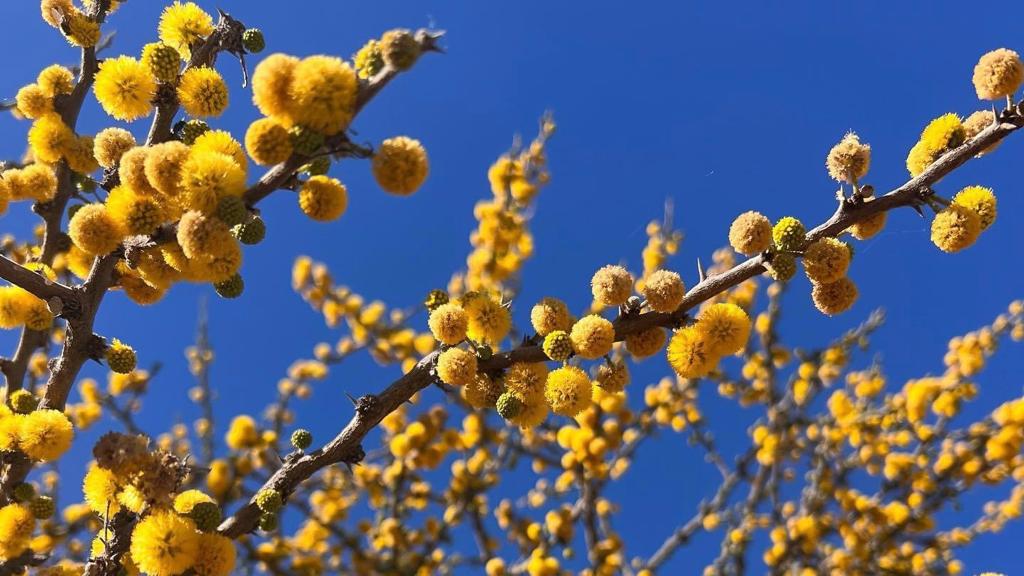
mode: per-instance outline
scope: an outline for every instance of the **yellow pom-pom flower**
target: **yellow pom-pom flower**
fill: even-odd
[[[14,559],[29,549],[31,537],[36,525],[35,517],[27,505],[19,504],[9,504],[0,508],[0,533],[3,537],[0,541],[0,559],[5,561]]]
[[[116,249],[122,238],[119,226],[102,204],[88,204],[77,210],[70,220],[68,227],[68,233],[74,244],[84,252],[96,256],[106,254]]]
[[[75,172],[82,174],[90,174],[98,169],[99,165],[94,156],[94,138],[90,136],[80,136],[73,142],[69,148],[63,152],[70,168]]]
[[[623,266],[609,265],[598,270],[593,276],[591,282],[591,287],[594,300],[604,306],[618,306],[625,303],[632,294],[633,277]]]
[[[141,194],[150,195],[158,195],[158,190],[150,183],[146,174],[145,165],[152,148],[144,146],[138,146],[127,151],[121,157],[119,165],[119,174],[121,182]]]
[[[981,110],[971,113],[962,123],[965,134],[965,140],[968,141],[972,139],[984,130],[995,123],[996,117],[992,110]],[[1001,140],[992,144],[988,147],[977,154],[978,158],[993,151],[1001,144]]]
[[[356,73],[350,66],[339,58],[321,55],[304,58],[294,67],[288,93],[293,100],[292,105],[288,108],[295,122],[327,135],[337,134],[346,128],[351,120],[354,110],[358,85]]]
[[[28,133],[28,140],[33,156],[37,161],[49,163],[59,162],[67,149],[75,142],[75,134],[56,113],[50,113],[42,116],[34,122]]]
[[[211,34],[214,30],[212,17],[193,2],[181,2],[176,0],[172,5],[165,8],[161,16],[158,27],[159,36],[161,41],[177,50],[182,57],[186,59],[190,58],[192,45]]]
[[[15,101],[19,112],[27,118],[32,119],[38,118],[53,111],[53,106],[52,97],[48,95],[36,84],[30,84],[23,87],[17,92]]]
[[[829,152],[826,159],[826,166],[830,176],[835,180],[853,184],[865,177],[870,167],[870,146],[861,143],[858,136],[853,132],[849,132]]]
[[[455,345],[465,339],[468,326],[468,315],[461,307],[451,302],[440,306],[431,312],[428,323],[432,333],[437,340],[448,345]]]
[[[586,359],[596,359],[608,354],[611,350],[615,340],[615,330],[610,321],[597,315],[589,315],[582,318],[573,325],[570,335],[576,354]]]
[[[852,306],[858,297],[858,291],[856,285],[847,277],[843,277],[833,282],[825,284],[814,284],[812,290],[812,300],[819,311],[830,316],[844,312]]]
[[[211,67],[195,67],[189,69],[182,75],[177,91],[179,99],[186,113],[194,117],[203,117],[220,116],[228,105],[228,92],[226,84],[220,74]]]
[[[982,231],[986,230],[994,223],[997,213],[997,203],[995,195],[991,189],[979,186],[969,186],[964,188],[956,194],[952,200],[953,204],[963,206],[975,212],[978,216],[980,220],[980,226]]]
[[[850,248],[844,243],[834,238],[826,237],[809,244],[804,253],[803,261],[806,273],[809,279],[814,282],[823,283],[831,282],[845,275],[849,266],[851,258]]]
[[[265,166],[278,164],[288,159],[293,154],[293,146],[291,136],[286,126],[273,118],[262,118],[252,123],[246,132],[245,141],[246,150],[256,163]]]
[[[125,129],[114,127],[103,130],[96,134],[94,141],[94,156],[101,166],[105,168],[113,168],[117,166],[123,154],[136,146],[136,141],[133,135]]]
[[[297,58],[288,55],[277,53],[268,56],[257,65],[252,76],[253,102],[264,115],[284,120],[290,119],[293,104],[289,93],[294,71],[299,62]]]
[[[429,163],[425,149],[419,141],[403,136],[385,139],[374,155],[372,162],[372,172],[379,186],[387,192],[398,195],[407,196],[417,191],[426,179],[429,173]]]
[[[151,112],[153,99],[156,91],[156,81],[149,69],[139,61],[127,56],[121,56],[105,60],[100,64],[94,80],[94,93],[105,112],[116,119],[130,121],[146,116]]]
[[[568,309],[564,302],[556,298],[545,297],[531,309],[531,324],[538,335],[545,336],[556,330],[567,331],[571,328],[572,320]]]
[[[161,203],[153,196],[140,194],[131,188],[123,185],[113,189],[107,197],[106,204],[108,213],[118,225],[123,235],[145,235],[152,234],[164,222],[164,213]]]
[[[113,515],[121,508],[116,496],[120,490],[116,475],[111,471],[100,467],[93,462],[89,467],[83,481],[83,490],[84,500],[91,509],[98,514],[106,515],[108,511]]]
[[[300,209],[311,219],[324,222],[336,220],[345,212],[348,202],[347,189],[339,180],[322,175],[318,175],[310,178],[302,185],[298,197]]]
[[[24,417],[19,430],[18,439],[20,449],[33,461],[49,462],[55,461],[70,448],[74,434],[71,422],[61,411],[48,409],[34,411]]]
[[[193,150],[188,159],[183,165],[181,186],[183,194],[183,206],[207,214],[212,214],[216,209],[221,198],[225,196],[239,196],[245,191],[245,172],[231,156],[215,152],[197,152]]]
[[[234,241],[227,226],[217,218],[197,211],[187,211],[179,221],[177,232],[177,240],[187,258],[194,260],[209,260],[213,255],[221,253],[225,246]]]
[[[549,373],[546,380],[545,393],[545,398],[552,411],[562,416],[575,417],[592,403],[592,384],[586,373],[579,368],[572,366],[564,366]]]
[[[542,362],[535,363],[515,362],[505,372],[505,389],[513,393],[526,403],[543,402],[546,381],[548,374],[547,365]]]
[[[887,220],[887,212],[882,211],[863,219],[852,225],[849,229],[850,233],[858,240],[866,240],[878,234],[884,227]]]
[[[642,359],[656,354],[665,344],[667,337],[664,329],[656,326],[651,328],[633,333],[627,336],[625,340],[627,350],[636,359]]]
[[[760,213],[753,211],[748,211],[738,216],[730,226],[729,235],[729,241],[732,248],[742,255],[752,256],[768,249],[772,242],[772,225],[769,219]]]
[[[490,344],[497,344],[506,336],[511,328],[511,317],[509,312],[505,307],[485,296],[479,296],[465,300],[462,305],[468,316],[468,323],[467,336],[475,342]]]
[[[978,98],[984,100],[996,100],[1006,97],[1012,97],[1024,80],[1024,66],[1017,52],[1005,48],[1001,48],[987,53],[982,56],[974,69],[973,76],[973,82]]]
[[[188,146],[181,142],[173,140],[149,147],[144,162],[144,172],[147,182],[158,192],[172,199],[180,194],[183,177],[183,168],[190,155],[190,150]]]
[[[719,356],[724,356],[736,353],[745,346],[750,335],[751,329],[751,322],[749,317],[743,309],[733,303],[715,303],[704,308],[697,317],[696,329],[700,334],[711,354]]]
[[[149,514],[139,521],[132,533],[130,551],[132,560],[141,572],[158,576],[169,576],[182,573],[192,567],[199,553],[199,534],[190,520],[185,519],[170,511],[158,510]]]
[[[675,312],[681,304],[685,295],[685,286],[679,274],[675,272],[666,270],[657,270],[649,275],[644,281],[642,293],[648,304],[654,311],[666,313]]]
[[[982,229],[981,220],[977,212],[968,207],[958,204],[952,204],[938,213],[932,221],[931,230],[931,239],[934,244],[943,251],[949,253],[957,252],[971,246],[977,239]]]
[[[469,383],[474,379],[477,369],[477,359],[474,353],[458,348],[450,348],[439,354],[437,362],[437,374],[441,381],[450,385],[461,386]]]
[[[236,550],[232,540],[218,534],[200,534],[198,552],[192,568],[198,576],[229,576],[235,567],[236,559]]]
[[[208,152],[216,152],[228,155],[245,171],[248,167],[248,161],[244,150],[241,143],[236,140],[230,133],[224,130],[209,130],[196,137],[191,147],[195,153]]]
[[[17,179],[18,189],[11,191],[13,198],[29,197],[37,201],[44,202],[52,199],[56,192],[58,183],[52,167],[36,163],[25,166],[20,172],[20,179]]]
[[[667,358],[670,365],[679,376],[686,378],[697,378],[707,375],[717,364],[719,356],[711,352],[703,335],[693,326],[688,326],[675,331],[667,348]]]
[[[37,83],[41,90],[47,95],[51,97],[63,94],[70,94],[73,90],[75,84],[73,73],[68,68],[55,64],[42,69],[37,78]]]

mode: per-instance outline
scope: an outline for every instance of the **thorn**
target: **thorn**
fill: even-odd
[[[358,406],[358,402],[356,398],[351,395],[347,390],[345,394],[350,401],[353,405],[354,406]]]
[[[910,205],[922,218],[926,218],[924,212],[921,207],[920,204],[915,203]]]
[[[700,258],[698,256],[697,261],[697,268],[699,280],[700,284],[706,280],[706,275],[704,267]]]

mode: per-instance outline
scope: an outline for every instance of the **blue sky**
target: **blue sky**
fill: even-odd
[[[218,354],[212,377],[221,394],[216,413],[222,421],[236,412],[258,412],[272,397],[276,382],[295,358],[308,357],[315,343],[337,338],[289,287],[293,257],[304,253],[329,264],[337,279],[363,294],[399,307],[413,304],[465,263],[474,202],[487,195],[486,168],[519,131],[530,137],[543,110],[554,110],[560,130],[548,148],[553,176],[532,223],[538,254],[525,267],[525,288],[516,307],[518,320],[541,295],[559,295],[578,310],[589,302],[589,275],[603,264],[623,261],[638,269],[646,222],[660,216],[666,196],[675,199],[677,224],[687,237],[674,265],[692,285],[695,259],[724,244],[729,223],[740,212],[755,208],[774,218],[790,214],[816,224],[832,212],[834,187],[822,165],[828,149],[850,128],[874,147],[869,182],[884,191],[905,181],[904,157],[926,121],[950,110],[966,114],[980,107],[969,78],[979,55],[996,47],[1024,48],[1016,21],[996,16],[1006,3],[906,2],[673,2],[630,4],[614,2],[363,2],[200,1],[211,12],[218,6],[267,33],[268,51],[349,56],[366,40],[389,28],[433,25],[448,31],[446,55],[431,55],[382,93],[354,124],[359,140],[373,142],[402,133],[421,139],[430,153],[432,175],[415,197],[397,198],[378,190],[364,162],[346,162],[333,170],[351,192],[348,212],[334,224],[307,221],[288,194],[273,195],[262,207],[269,229],[267,241],[245,252],[246,297],[235,301],[211,300],[211,337]],[[998,153],[967,166],[937,186],[947,196],[969,183],[990,186],[999,194],[1000,218],[975,246],[958,255],[943,255],[928,241],[927,222],[908,209],[891,216],[884,234],[858,246],[851,276],[860,286],[861,300],[850,312],[831,320],[813,310],[806,281],[798,278],[787,296],[783,336],[804,346],[841,334],[879,306],[889,311],[889,322],[874,340],[893,381],[939,371],[948,338],[985,324],[1023,293],[1024,279],[1008,257],[1024,240],[1024,229],[1016,220],[1024,203],[1011,170],[1023,145],[1011,140]],[[182,353],[193,337],[196,304],[207,287],[179,286],[159,305],[141,310],[116,294],[106,302],[96,329],[135,345],[143,364],[163,360],[165,368],[150,392],[142,421],[151,432],[197,415],[185,394],[190,382]],[[668,437],[643,451],[620,495],[626,510],[616,521],[634,554],[649,555],[717,479],[677,437]],[[0,95],[10,98],[46,64],[75,62],[76,54],[39,17],[36,1],[20,0],[0,6],[0,17],[11,24],[0,45],[6,55]],[[300,420],[323,439],[350,417],[343,391],[357,394],[383,388],[398,372],[362,359],[339,367],[300,411]],[[134,54],[154,37],[161,2],[133,0],[110,20],[118,33],[113,52]],[[981,379],[982,395],[967,413],[977,415],[1019,392],[1020,349],[1009,344]],[[985,537],[962,555],[969,572],[1010,569],[1019,563],[1008,543],[1024,536],[1016,525],[999,537]],[[223,58],[218,65],[233,87],[231,108],[215,125],[240,135],[256,115],[232,58]],[[0,157],[20,156],[27,124],[2,116]],[[34,221],[23,203],[3,217],[1,230],[24,235]],[[634,371],[635,391],[668,372],[665,363],[652,359]],[[78,128],[88,134],[108,125],[91,97]],[[727,418],[728,406],[707,392],[708,419]],[[700,539],[683,557],[699,561],[714,552]],[[13,351],[16,333],[0,333],[0,350]],[[83,459],[72,458],[66,466],[77,471]]]

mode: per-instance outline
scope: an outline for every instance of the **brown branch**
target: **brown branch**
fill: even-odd
[[[38,298],[53,304],[50,307],[58,306],[64,309],[75,306],[77,302],[77,293],[72,289],[58,282],[52,281],[41,274],[31,270],[0,254],[0,278],[6,280],[12,284],[22,288]]]
[[[362,440],[385,416],[435,381],[432,369],[438,353],[434,352],[424,358],[409,372],[386,388],[379,396],[365,396],[359,399],[355,415],[344,429],[324,448],[285,463],[264,485],[287,496],[302,482],[324,467],[341,462],[356,463],[363,459]],[[807,235],[808,242],[826,236],[838,236],[854,224],[878,213],[914,204],[930,193],[930,187],[955,169],[1024,125],[1024,119],[1018,111],[1008,110],[1002,113],[998,121],[961,146],[946,153],[917,177],[873,201],[857,203],[844,201],[829,220],[812,229]],[[688,311],[705,301],[765,271],[766,255],[762,254],[748,259],[725,272],[708,277],[697,284],[687,293],[679,309],[673,313],[648,312],[621,316],[614,321],[616,341],[623,341],[626,336],[654,327],[677,327],[685,322]],[[541,362],[549,360],[540,347],[532,344],[524,344],[510,351],[497,354],[479,364],[482,372],[500,371],[515,362]],[[254,530],[260,514],[254,502],[250,502],[221,524],[219,532],[228,537],[236,538]]]

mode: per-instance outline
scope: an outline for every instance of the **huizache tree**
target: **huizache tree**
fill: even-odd
[[[391,308],[336,283],[326,266],[296,254],[293,287],[339,333],[336,345],[318,344],[281,379],[259,418],[240,413],[218,431],[209,368],[215,357],[202,319],[196,342],[187,350],[196,421],[150,437],[135,420],[154,372],[141,369],[131,344],[93,330],[107,292],[118,290],[140,306],[156,305],[178,282],[207,283],[222,298],[245,298],[242,265],[246,246],[259,243],[275,219],[258,208],[269,194],[293,194],[302,212],[314,221],[336,221],[346,212],[349,190],[329,172],[341,160],[365,161],[381,190],[401,197],[415,193],[429,174],[427,152],[417,139],[397,135],[366,146],[351,138],[360,111],[397,78],[441,50],[441,31],[393,29],[367,41],[348,62],[337,55],[257,55],[265,49],[262,32],[223,12],[216,18],[195,3],[175,1],[165,8],[142,54],[118,55],[103,25],[135,4],[108,0],[41,0],[41,17],[81,53],[77,67],[46,66],[4,106],[28,125],[25,159],[2,165],[0,211],[30,209],[42,220],[33,238],[0,242],[0,328],[20,332],[18,346],[0,364],[7,385],[0,413],[0,574],[90,575],[367,574],[656,574],[701,531],[721,540],[713,563],[684,570],[709,575],[769,572],[788,575],[959,574],[958,548],[1020,516],[1024,502],[1024,397],[1009,398],[981,420],[967,421],[958,412],[977,392],[976,379],[1003,340],[1024,340],[1024,302],[1014,302],[989,324],[953,340],[933,375],[902,382],[888,382],[881,362],[853,363],[884,318],[876,313],[851,332],[811,349],[795,349],[779,339],[780,295],[803,271],[815,307],[828,316],[844,313],[859,295],[849,273],[856,243],[880,233],[890,210],[912,209],[931,221],[931,240],[942,252],[960,252],[979,240],[998,217],[994,192],[980,185],[944,191],[942,178],[977,157],[990,155],[1024,123],[1024,103],[1015,99],[1024,77],[1019,54],[1003,47],[982,55],[972,73],[980,110],[944,114],[927,125],[905,159],[910,178],[884,191],[869,182],[872,148],[852,132],[840,137],[823,164],[838,186],[835,212],[814,223],[752,210],[737,216],[711,261],[687,277],[666,267],[682,241],[670,218],[650,223],[638,271],[611,263],[592,274],[590,307],[573,311],[554,294],[537,302],[518,301],[522,265],[536,249],[529,227],[539,193],[549,182],[545,145],[555,132],[554,119],[544,115],[537,136],[501,154],[487,172],[491,190],[475,207],[470,256],[445,289],[408,296],[415,308]],[[615,528],[619,505],[606,496],[607,487],[626,478],[645,441],[658,434],[682,436],[721,480],[661,543],[625,543]],[[295,424],[294,409],[337,364],[357,353],[402,366],[403,376],[374,393],[337,402],[352,415],[333,438],[320,439]],[[701,410],[701,395],[720,394],[757,415],[739,451],[721,448]],[[245,88],[231,102],[251,101],[260,114],[237,136],[210,125],[228,106],[228,83],[213,66],[218,58],[237,58]],[[962,524],[943,515],[965,492],[1000,485],[1005,495]],[[649,356],[665,364],[665,378],[641,390],[630,379],[630,365]],[[86,104],[98,104],[112,124],[94,134],[79,133],[77,119]],[[85,471],[54,466],[70,449],[93,455]],[[105,386],[79,373],[89,360],[110,369]],[[75,443],[75,432],[97,425],[107,429],[93,446]],[[81,501],[56,504],[59,484],[81,486]]]

